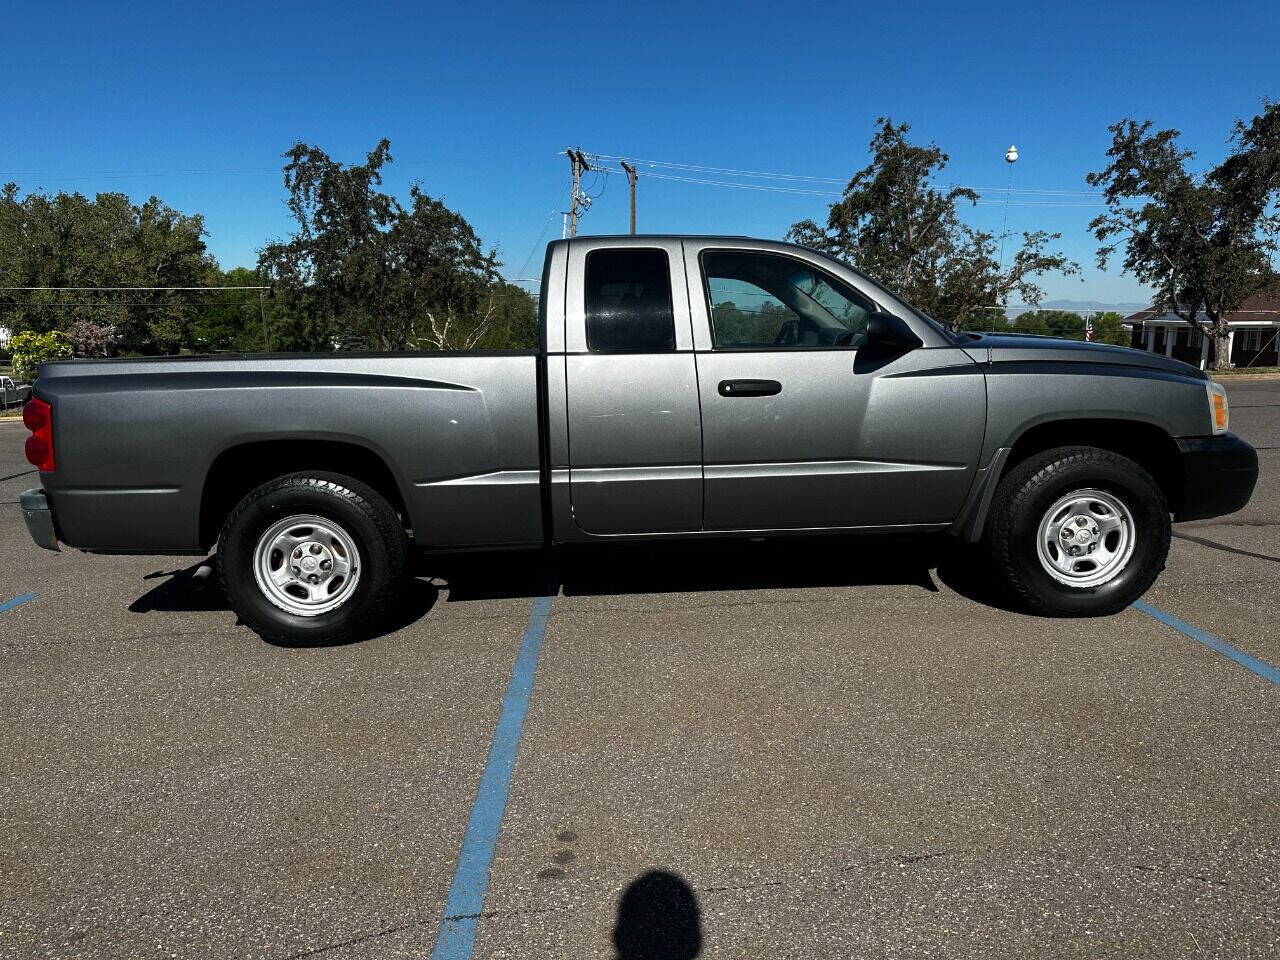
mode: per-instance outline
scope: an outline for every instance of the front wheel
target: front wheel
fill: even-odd
[[[1047,450],[1016,466],[998,485],[985,538],[995,567],[1020,601],[1033,612],[1054,616],[1098,616],[1119,612],[1145,593],[1164,566],[1170,543],[1170,516],[1163,493],[1149,473],[1135,462],[1109,450],[1080,446]]]
[[[225,523],[217,548],[219,577],[230,604],[243,621],[267,640],[289,644],[332,644],[352,641],[376,628],[389,611],[403,580],[407,547],[404,529],[395,511],[382,496],[363,483],[338,474],[297,474],[274,479],[246,495]]]

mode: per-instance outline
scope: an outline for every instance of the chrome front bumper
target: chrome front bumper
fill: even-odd
[[[20,493],[20,505],[29,534],[37,545],[45,549],[60,551],[54,525],[52,512],[43,489],[31,489]]]

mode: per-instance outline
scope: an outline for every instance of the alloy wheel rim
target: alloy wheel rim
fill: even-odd
[[[1131,558],[1136,544],[1136,531],[1132,513],[1121,499],[1108,491],[1086,488],[1069,493],[1057,500],[1043,515],[1038,526],[1036,538],[1037,556],[1043,569],[1056,581],[1070,587],[1087,588],[1102,585],[1114,579],[1125,567]]]
[[[253,562],[255,579],[259,588],[272,604],[291,614],[306,617],[318,616],[335,610],[350,598],[358,585],[361,569],[360,556],[354,540],[342,526],[327,518],[306,514],[291,516],[272,524],[261,536],[255,548]]]

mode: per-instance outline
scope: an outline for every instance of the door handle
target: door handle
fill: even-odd
[[[739,379],[735,380],[724,380],[719,383],[718,391],[721,396],[732,397],[770,396],[779,394],[782,389],[781,384],[774,380],[746,379]]]

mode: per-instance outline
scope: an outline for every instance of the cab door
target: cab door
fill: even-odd
[[[707,530],[752,530],[932,525],[950,522],[958,513],[974,477],[985,425],[985,386],[981,368],[934,330],[925,347],[891,356],[865,349],[866,314],[880,307],[869,284],[861,287],[816,253],[767,245],[717,247],[714,241],[686,241],[686,269],[690,272],[704,446],[704,525]]]
[[[572,241],[568,255],[565,370],[570,494],[573,523],[586,534],[606,535],[697,531],[702,525],[701,421],[682,251],[680,241],[603,239]]]

